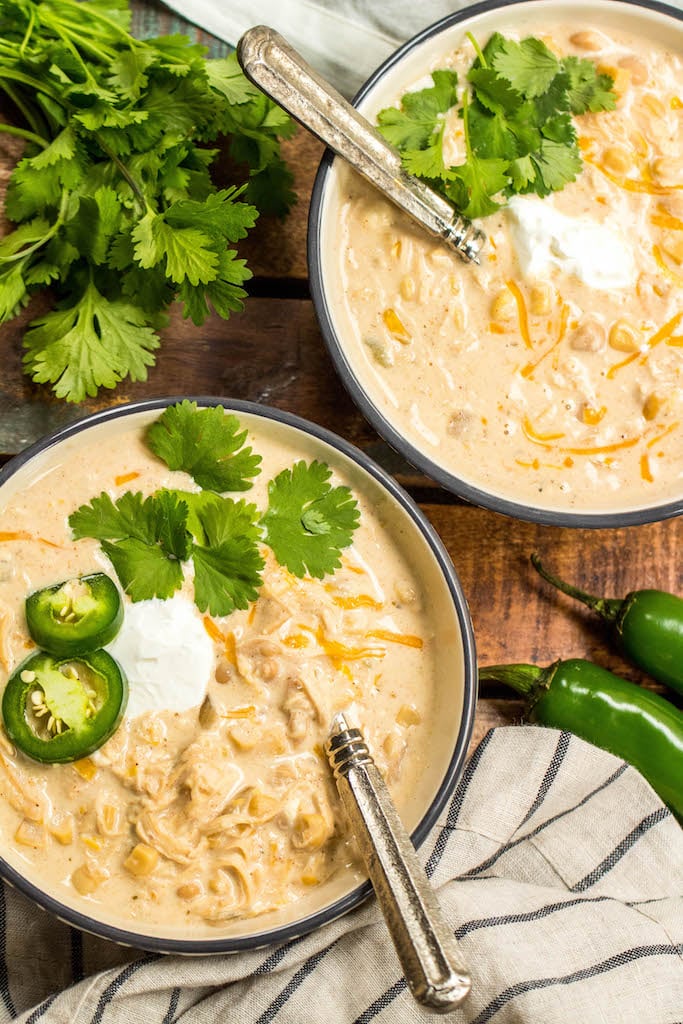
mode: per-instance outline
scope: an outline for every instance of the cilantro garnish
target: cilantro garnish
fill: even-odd
[[[280,156],[280,141],[295,130],[290,119],[243,76],[234,53],[222,59],[205,59],[206,48],[178,35],[140,41],[131,35],[128,0],[64,0],[47,4],[39,0],[0,0],[0,75],[18,123],[0,123],[0,131],[25,140],[25,150],[9,181],[4,213],[17,227],[0,242],[0,324],[19,314],[34,292],[50,285],[56,309],[31,322],[25,335],[25,369],[36,382],[50,384],[57,396],[76,403],[124,380],[145,381],[160,342],[156,331],[166,323],[169,305],[178,298],[187,316],[200,326],[212,310],[225,319],[242,308],[250,272],[235,246],[254,225],[260,211],[284,215],[294,199],[291,174]],[[218,190],[209,171],[218,150],[206,146],[225,135],[233,162],[244,167],[245,185]]]
[[[168,598],[182,585],[183,575],[181,561],[187,558],[190,550],[190,536],[186,528],[189,507],[170,491],[163,491],[144,499],[141,493],[126,492],[115,504],[105,492],[71,514],[68,520],[76,539],[92,537],[101,541],[103,549],[113,564],[124,590],[136,601],[151,597]]]
[[[220,492],[248,490],[252,485],[250,480],[260,473],[261,456],[253,453],[250,447],[243,447],[247,436],[247,429],[241,430],[237,416],[226,414],[222,406],[198,408],[196,402],[185,401],[167,408],[157,421],[148,428],[146,439],[151,450],[173,470],[184,470],[203,488]]]
[[[132,601],[170,597],[182,586],[186,564],[192,562],[195,602],[200,611],[223,617],[258,598],[265,563],[260,546],[268,545],[279,563],[301,578],[307,574],[321,578],[339,568],[341,550],[350,544],[360,516],[356,500],[347,486],[330,486],[331,471],[325,463],[300,461],[279,473],[268,485],[269,505],[262,515],[256,505],[219,494],[217,490],[246,490],[252,486],[250,479],[258,473],[261,457],[242,447],[247,434],[235,416],[218,407],[197,408],[196,403],[185,401],[169,407],[147,431],[146,439],[152,451],[174,469],[184,469],[206,490],[195,492],[163,488],[145,499],[141,493],[126,492],[114,502],[105,491],[72,513],[68,518],[75,540],[89,537],[98,540]]]
[[[378,114],[379,131],[400,151],[405,169],[423,179],[453,203],[466,217],[475,218],[491,214],[514,194],[534,193],[544,196],[563,187],[580,173],[582,163],[572,116],[615,108],[612,77],[599,72],[592,61],[575,57],[558,58],[541,40],[532,37],[516,42],[494,32],[483,50],[470,35],[477,55],[459,97],[456,72],[443,70],[432,72],[433,86],[403,95],[399,108],[387,108]],[[443,157],[443,138],[446,115],[456,106],[463,121],[466,160],[458,166],[446,166]]]
[[[345,486],[331,487],[329,483],[331,472],[326,464],[315,461],[309,465],[300,460],[290,469],[283,470],[269,484],[269,507],[261,522],[265,529],[265,541],[270,545],[278,561],[297,576],[309,574],[320,579],[340,566],[340,551],[349,544],[359,520],[359,511],[350,489]]]

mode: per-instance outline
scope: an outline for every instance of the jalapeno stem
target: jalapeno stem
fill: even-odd
[[[508,686],[527,699],[530,704],[534,703],[541,690],[548,689],[556,668],[559,662],[555,662],[546,668],[524,663],[488,666],[479,670],[479,681],[497,682]]]
[[[541,577],[557,589],[569,596],[578,600],[595,612],[605,621],[609,623],[615,623],[624,604],[624,600],[604,598],[592,595],[566,582],[548,571],[542,564],[538,555],[534,553],[530,556],[532,564]]]

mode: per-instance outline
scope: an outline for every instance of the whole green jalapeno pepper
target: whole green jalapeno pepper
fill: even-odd
[[[110,577],[101,572],[66,580],[30,594],[25,603],[25,611],[29,633],[39,647],[57,656],[65,656],[93,651],[103,647],[115,637],[123,621],[123,606],[118,589]]]
[[[683,694],[683,599],[671,593],[654,589],[634,590],[621,599],[602,598],[590,595],[555,576],[545,569],[537,555],[533,554],[531,560],[534,567],[545,580],[564,593],[582,602],[609,624],[627,658],[654,678]]]
[[[683,821],[683,713],[663,697],[621,678],[593,663],[582,659],[557,660],[546,668],[525,664],[498,665],[479,669],[480,681],[495,681],[509,686],[526,698],[528,719],[543,725],[568,731],[630,763],[640,772],[679,819]]]
[[[18,666],[8,680],[2,699],[2,715],[7,735],[22,752],[40,763],[66,763],[83,758],[101,746],[116,730],[124,713],[128,696],[127,680],[118,663],[103,649],[59,659],[43,651],[34,652]]]

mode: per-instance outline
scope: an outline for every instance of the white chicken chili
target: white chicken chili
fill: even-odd
[[[615,28],[550,22],[553,5],[545,5],[547,20],[533,31],[555,54],[589,59],[615,82],[616,109],[577,115],[573,120],[584,165],[576,179],[548,196],[520,195],[479,223],[489,238],[479,267],[463,263],[423,233],[346,167],[335,165],[326,196],[323,275],[334,331],[360,388],[387,424],[432,463],[471,486],[515,503],[548,510],[593,513],[649,507],[677,500],[683,491],[683,71],[679,30],[672,29],[670,46]],[[463,89],[476,52],[467,39],[454,51],[435,56],[435,40],[420,78],[412,54],[409,73],[392,67],[377,107],[398,104],[406,91],[426,88],[435,69],[456,70]],[[443,149],[447,165],[461,164],[465,151],[463,120],[455,107],[446,114]],[[495,27],[512,39],[524,38],[518,27],[498,19]]]
[[[4,685],[35,647],[27,629],[23,603],[30,592],[91,573],[105,573],[118,582],[124,606],[123,627],[108,647],[129,679],[129,705],[115,734],[91,755],[66,764],[41,764],[24,754],[0,730],[0,827],[6,840],[3,856],[29,879],[62,902],[96,918],[152,934],[197,937],[249,932],[279,913],[290,919],[353,887],[362,876],[353,843],[346,830],[323,749],[333,715],[343,708],[362,729],[408,825],[413,828],[433,799],[451,755],[462,708],[463,655],[461,638],[444,579],[423,538],[382,487],[349,459],[295,429],[244,413],[238,417],[249,447],[263,459],[245,499],[263,516],[265,542],[256,541],[262,567],[256,595],[225,615],[200,607],[208,545],[212,520],[197,512],[206,538],[193,520],[195,569],[186,568],[170,597],[141,596],[143,569],[126,576],[132,546],[126,541],[103,542],[103,515],[92,528],[89,509],[124,509],[130,492],[144,500],[173,491],[215,501],[186,470],[168,468],[145,441],[149,415],[117,419],[70,438],[2,489],[0,511],[0,682]],[[341,546],[338,569],[314,576],[282,565],[298,543],[271,516],[291,498],[306,471],[327,457],[332,474],[319,502],[306,502],[307,537],[340,531],[339,507],[357,503],[359,525]],[[295,552],[316,572],[323,547],[314,556],[303,540]],[[213,549],[212,582],[223,551],[223,535]],[[166,568],[155,567],[155,587]]]

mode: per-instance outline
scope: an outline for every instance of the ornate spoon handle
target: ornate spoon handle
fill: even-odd
[[[444,919],[435,894],[420,863],[383,780],[358,729],[349,728],[344,716],[340,714],[335,717],[326,750],[343,804],[352,826],[409,986],[416,1000],[434,1011],[445,1013],[457,1007],[469,993],[471,985],[469,974],[462,961],[456,940]]]
[[[237,46],[238,59],[247,77],[350,164],[391,200],[433,235],[439,238],[465,260],[479,263],[478,255],[485,241],[485,235],[469,221],[457,214],[449,203],[418,179],[403,170],[400,155],[364,117],[306,63],[301,56],[274,30],[265,26],[255,26],[243,35]]]

